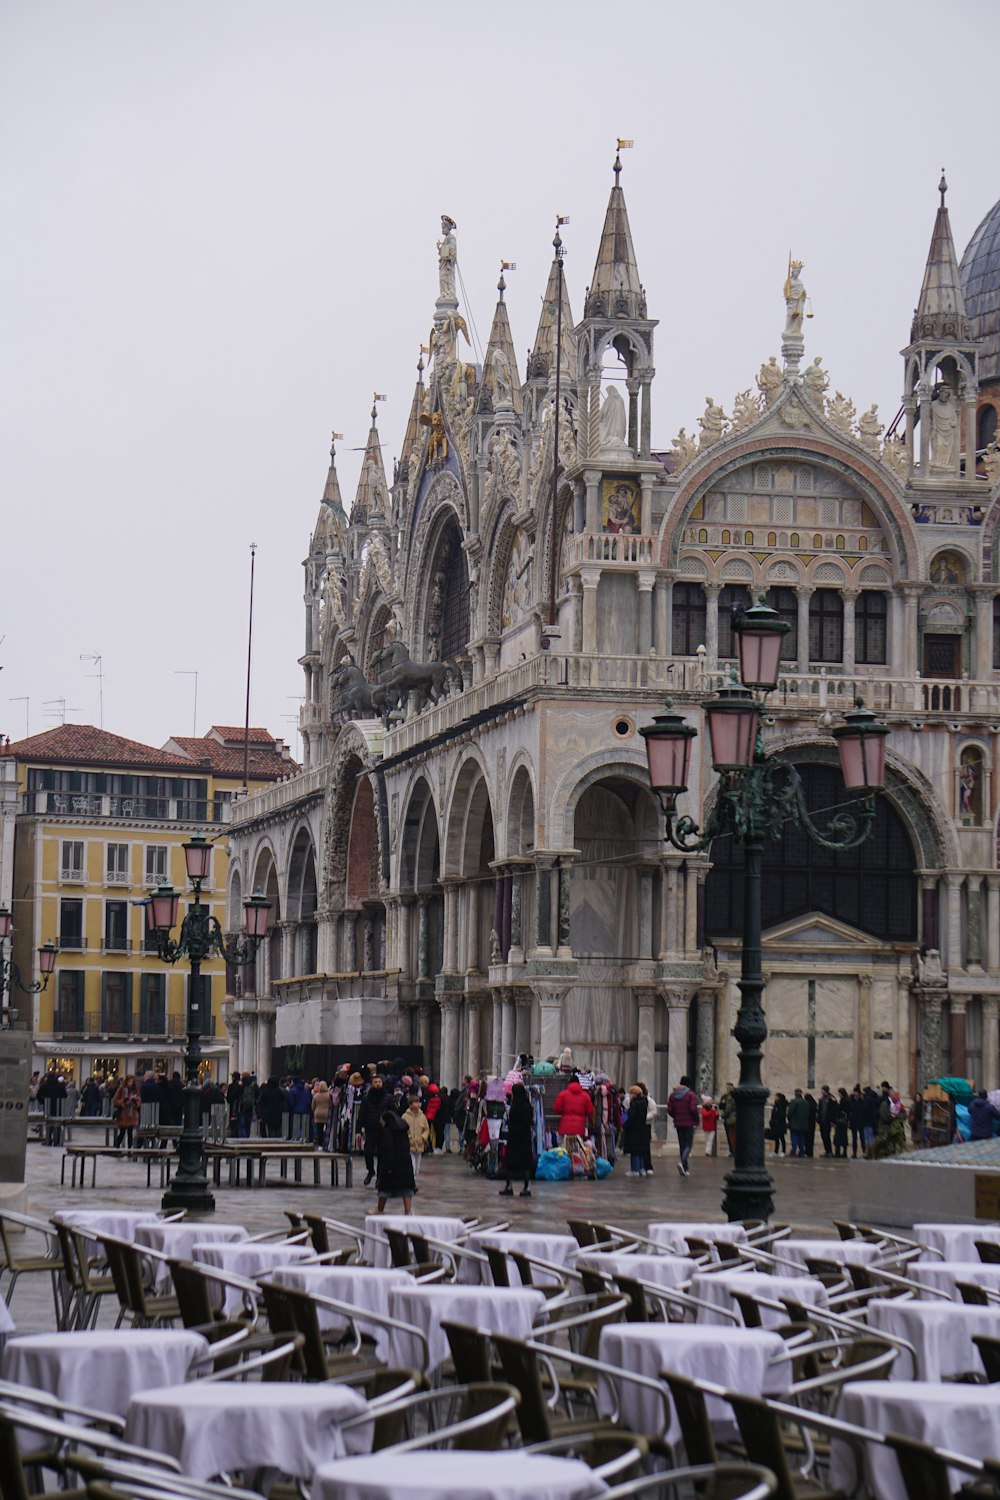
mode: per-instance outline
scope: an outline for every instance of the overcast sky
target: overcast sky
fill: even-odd
[[[4,0],[0,12],[0,297],[1,504],[0,729],[15,738],[40,731],[60,721],[99,723],[99,684],[87,655],[102,655],[104,727],[153,744],[191,731],[197,678],[197,730],[243,720],[250,543],[258,543],[252,719],[293,743],[303,637],[302,566],[325,480],[331,428],[344,432],[338,471],[349,510],[375,389],[387,469],[398,450],[437,292],[436,243],[442,211],[456,219],[460,270],[481,341],[489,330],[500,258],[517,261],[506,293],[522,379],[548,267],[555,214],[568,214],[566,271],[575,316],[593,268],[617,135],[635,138],[623,176],[637,257],[657,328],[653,444],[666,448],[682,423],[691,431],[709,393],[726,407],[780,344],[787,254],[801,258],[815,317],[806,324],[807,358],[821,353],[836,388],[890,420],[900,401],[902,363],[945,164],[958,254],[1000,193],[991,71],[1000,39],[997,0],[839,0],[839,4],[580,0],[423,0]]]

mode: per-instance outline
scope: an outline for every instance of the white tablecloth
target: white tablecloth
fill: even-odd
[[[927,1286],[945,1292],[955,1301],[961,1302],[961,1295],[957,1289],[957,1282],[971,1283],[993,1291],[1000,1291],[1000,1266],[988,1265],[978,1262],[951,1262],[930,1260],[926,1262],[911,1263],[907,1268],[906,1275],[916,1288]]]
[[[728,1329],[694,1324],[613,1324],[602,1329],[599,1351],[602,1364],[657,1379],[664,1368],[692,1378],[706,1380],[753,1395],[780,1395],[788,1391],[791,1374],[789,1361],[773,1367],[771,1363],[785,1352],[785,1343],[778,1334],[766,1330]],[[615,1405],[611,1385],[617,1394],[623,1426],[645,1433],[663,1435],[672,1445],[680,1441],[680,1427],[668,1393],[665,1397],[670,1419],[664,1432],[664,1406],[650,1390],[601,1374],[598,1386],[598,1403],[601,1414],[611,1414]],[[721,1431],[731,1431],[735,1423],[729,1405],[713,1398],[708,1401],[713,1424]]]
[[[221,1242],[194,1242],[191,1247],[190,1260],[251,1280],[269,1274],[277,1268],[315,1259],[316,1252],[311,1245],[282,1242]],[[237,1289],[225,1289],[221,1283],[214,1283],[218,1293],[218,1302],[226,1318],[234,1316],[244,1310],[243,1294]]]
[[[912,1361],[905,1351],[901,1351],[890,1373],[890,1378],[941,1381],[945,1376],[971,1371],[983,1372],[982,1360],[971,1336],[978,1334],[1000,1337],[1000,1307],[989,1308],[931,1300],[912,1301],[892,1298],[869,1301],[867,1309],[868,1326],[875,1332],[883,1331],[904,1339],[914,1346],[918,1362],[916,1375],[912,1368]]]
[[[237,1224],[216,1223],[206,1224],[190,1221],[165,1224],[158,1221],[154,1223],[141,1223],[135,1226],[134,1239],[137,1246],[150,1248],[176,1259],[191,1259],[191,1248],[195,1243],[244,1241],[248,1238],[248,1232],[244,1226]],[[156,1261],[154,1283],[157,1292],[165,1292],[172,1286],[169,1270],[163,1262]]]
[[[923,1381],[857,1381],[844,1386],[837,1413],[840,1418],[880,1433],[892,1432],[978,1459],[1000,1453],[1000,1385],[960,1385]],[[895,1454],[882,1445],[867,1446],[869,1492],[883,1500],[907,1500]],[[831,1486],[848,1488],[853,1482],[854,1458],[844,1444],[834,1441],[831,1463]],[[969,1477],[952,1470],[952,1479],[955,1490]]]
[[[437,1240],[452,1242],[468,1231],[468,1225],[458,1217],[384,1214],[380,1215],[367,1215],[365,1219],[365,1259],[371,1266],[386,1267],[391,1265],[388,1243],[380,1231],[387,1227],[409,1233],[423,1234]]]
[[[15,1337],[7,1340],[3,1360],[3,1378],[49,1393],[71,1405],[85,1406],[124,1417],[134,1394],[185,1381],[191,1363],[208,1350],[208,1341],[201,1335],[187,1330],[139,1329],[108,1330],[56,1332]]]
[[[429,1453],[373,1455],[326,1465],[315,1474],[310,1500],[527,1500],[589,1500],[604,1493],[608,1487],[583,1461],[505,1451],[486,1453],[454,1450]]]
[[[117,1238],[132,1241],[138,1225],[160,1222],[155,1211],[133,1211],[113,1209],[87,1210],[67,1209],[54,1214],[54,1218],[90,1240],[104,1234]]]
[[[1000,1244],[1000,1224],[970,1224],[918,1223],[913,1226],[910,1237],[931,1249],[936,1250],[949,1262],[971,1261],[980,1264],[980,1258],[975,1246],[977,1240]]]
[[[13,1332],[15,1328],[15,1324],[12,1316],[3,1297],[0,1297],[0,1339]]]
[[[176,1457],[185,1475],[205,1481],[214,1475],[265,1466],[308,1479],[319,1465],[347,1452],[339,1424],[367,1408],[364,1398],[351,1388],[320,1383],[226,1381],[215,1383],[195,1382],[138,1395],[128,1407],[125,1440]],[[353,1432],[349,1452],[368,1451],[372,1429],[366,1424]]]
[[[394,1329],[390,1336],[390,1363],[431,1373],[448,1358],[450,1353],[446,1335],[441,1326],[442,1320],[455,1321],[522,1339],[530,1336],[533,1320],[546,1301],[543,1294],[530,1288],[462,1287],[454,1285],[415,1286],[391,1292],[389,1300],[390,1314],[393,1318],[421,1329],[427,1337],[429,1353],[427,1359],[414,1336],[401,1329]]]
[[[831,1240],[786,1239],[775,1242],[772,1253],[784,1261],[793,1261],[801,1267],[802,1274],[806,1274],[806,1260],[811,1259],[833,1261],[840,1265],[860,1264],[866,1265],[883,1255],[883,1251],[875,1244],[859,1239],[845,1241]],[[788,1267],[789,1274],[796,1274]]]
[[[732,1294],[736,1291],[777,1302],[784,1296],[809,1305],[827,1306],[827,1289],[818,1279],[803,1275],[778,1275],[756,1272],[727,1272],[707,1273],[703,1272],[692,1278],[690,1293],[721,1308],[740,1313]],[[777,1324],[788,1321],[785,1313],[763,1307],[761,1315],[764,1325]],[[720,1323],[725,1321],[700,1307],[697,1313],[697,1323]]]
[[[507,1251],[513,1250],[564,1267],[574,1267],[580,1247],[572,1235],[510,1231],[477,1233],[469,1237],[468,1247],[483,1254],[487,1245],[494,1246]],[[459,1278],[461,1282],[475,1282],[485,1280],[487,1285],[492,1283],[488,1267],[464,1258],[460,1263]],[[557,1283],[558,1279],[554,1274],[534,1267],[531,1274],[538,1284]],[[507,1261],[512,1286],[521,1284],[519,1273],[513,1262]]]
[[[679,1255],[629,1254],[618,1252],[601,1253],[585,1252],[579,1258],[579,1266],[607,1272],[613,1276],[621,1275],[652,1283],[667,1290],[673,1289],[688,1281],[698,1270],[698,1263],[691,1258]]]
[[[680,1254],[688,1254],[687,1237],[700,1239],[710,1243],[723,1242],[742,1244],[747,1243],[747,1232],[743,1224],[723,1222],[655,1222],[648,1225],[647,1237],[657,1245]]]
[[[389,1314],[389,1298],[392,1291],[412,1287],[413,1279],[407,1272],[393,1268],[350,1266],[303,1265],[277,1268],[270,1279],[279,1284],[329,1297],[375,1313],[387,1318]],[[377,1356],[381,1361],[387,1361],[389,1348],[389,1331],[377,1325],[366,1325],[361,1321],[361,1330],[374,1336]],[[320,1328],[342,1330],[347,1326],[335,1312],[319,1309]]]

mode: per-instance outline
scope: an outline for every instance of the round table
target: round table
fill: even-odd
[[[758,1272],[702,1272],[691,1279],[690,1294],[717,1307],[740,1314],[733,1294],[739,1292],[777,1302],[786,1297],[814,1306],[826,1306],[828,1299],[827,1289],[818,1279],[793,1273],[782,1275]],[[765,1307],[761,1309],[762,1322],[766,1325],[788,1322],[788,1314]],[[700,1324],[720,1323],[725,1321],[707,1308],[698,1307],[696,1321]]]
[[[166,1223],[158,1221],[151,1223],[140,1223],[134,1229],[134,1243],[141,1248],[147,1247],[175,1259],[191,1259],[191,1245],[201,1242],[234,1242],[249,1239],[248,1231],[243,1225],[220,1223],[205,1224],[194,1221]],[[172,1286],[169,1269],[163,1261],[155,1261],[154,1288],[162,1294]]]
[[[890,1372],[889,1378],[940,1381],[946,1376],[972,1371],[982,1374],[983,1366],[977,1347],[972,1342],[973,1335],[980,1334],[996,1337],[1000,1334],[1000,1308],[960,1304],[935,1299],[907,1300],[890,1298],[872,1300],[867,1305],[867,1323],[872,1332],[884,1332],[903,1338],[914,1347],[918,1363],[916,1373],[912,1368],[912,1360],[906,1351],[901,1351]]]
[[[371,1265],[385,1267],[392,1265],[388,1242],[381,1231],[386,1228],[424,1235],[433,1239],[450,1242],[456,1241],[468,1232],[468,1225],[459,1217],[424,1215],[377,1214],[365,1216],[365,1259]]]
[[[54,1220],[73,1230],[85,1238],[94,1239],[101,1235],[105,1235],[133,1242],[137,1226],[141,1224],[153,1224],[161,1222],[155,1210],[135,1211],[113,1209],[66,1209],[53,1215]]]
[[[621,1276],[630,1277],[653,1284],[666,1290],[674,1289],[688,1282],[698,1270],[698,1263],[692,1258],[681,1255],[632,1254],[619,1252],[599,1253],[588,1251],[581,1254],[578,1265],[593,1270],[606,1272],[614,1277]]]
[[[197,1241],[190,1246],[190,1260],[251,1280],[272,1273],[276,1268],[314,1260],[316,1253],[311,1245],[282,1242],[237,1242]],[[228,1288],[219,1282],[213,1282],[215,1294],[225,1317],[233,1317],[244,1311],[243,1292],[237,1288]]]
[[[1000,1451],[1000,1385],[960,1385],[930,1381],[855,1381],[843,1387],[836,1416],[878,1433],[896,1433],[976,1459],[994,1456]],[[895,1454],[882,1444],[866,1444],[868,1492],[882,1500],[907,1500]],[[853,1486],[855,1466],[853,1455],[841,1441],[833,1441],[830,1476],[832,1487],[849,1489]],[[952,1485],[956,1491],[968,1476],[952,1470]]]
[[[711,1244],[718,1242],[745,1244],[749,1240],[744,1224],[712,1221],[693,1221],[689,1222],[657,1222],[648,1224],[647,1236],[654,1244],[667,1250],[682,1254],[689,1254],[688,1238],[703,1240]]]
[[[876,1244],[860,1239],[844,1241],[837,1239],[826,1240],[784,1239],[776,1242],[771,1252],[782,1262],[794,1262],[803,1275],[808,1274],[806,1263],[809,1259],[830,1261],[842,1266],[854,1264],[868,1265],[880,1258],[885,1258],[885,1251]],[[798,1274],[793,1266],[781,1265],[781,1271],[793,1275]]]
[[[580,1248],[573,1235],[512,1231],[488,1231],[471,1235],[468,1241],[468,1249],[483,1253],[486,1246],[495,1247],[503,1251],[514,1251],[567,1268],[575,1264]],[[492,1284],[489,1268],[463,1258],[460,1262],[459,1281],[474,1282],[485,1277],[488,1284]],[[555,1284],[559,1281],[556,1275],[539,1268],[532,1268],[533,1279],[540,1284]],[[512,1285],[521,1285],[519,1272],[513,1262],[507,1261]]]
[[[403,1327],[390,1331],[390,1363],[431,1373],[447,1360],[450,1352],[446,1334],[441,1327],[442,1320],[458,1322],[521,1339],[530,1337],[534,1319],[546,1301],[541,1291],[528,1288],[464,1287],[453,1285],[413,1286],[391,1292],[388,1304],[393,1320],[420,1328],[427,1338],[427,1356],[416,1338]]]
[[[583,1461],[504,1450],[488,1453],[454,1450],[429,1453],[373,1455],[326,1464],[315,1473],[310,1500],[526,1500],[592,1500],[608,1488]]]
[[[1000,1226],[993,1224],[956,1224],[931,1222],[914,1224],[911,1237],[931,1250],[937,1250],[943,1259],[949,1262],[969,1261],[977,1264],[981,1263],[975,1244],[977,1240],[1000,1245]]]
[[[961,1302],[961,1295],[958,1289],[958,1282],[970,1283],[995,1292],[1000,1291],[1000,1266],[976,1262],[927,1260],[908,1264],[906,1275],[918,1291],[922,1287],[929,1287],[945,1293],[954,1301]]]
[[[784,1340],[776,1333],[761,1329],[741,1329],[691,1324],[612,1324],[601,1331],[598,1358],[611,1372],[598,1377],[598,1409],[603,1415],[614,1412],[616,1397],[623,1425],[635,1431],[660,1434],[676,1446],[681,1436],[678,1420],[665,1386],[662,1403],[652,1391],[626,1381],[615,1381],[614,1370],[628,1371],[657,1380],[662,1370],[708,1381],[753,1395],[779,1396],[788,1390],[791,1377],[791,1361],[774,1364],[785,1352]],[[716,1398],[709,1398],[708,1405],[713,1425],[720,1433],[734,1430],[732,1409]],[[664,1410],[670,1415],[664,1431]]]
[[[208,1342],[202,1335],[183,1329],[111,1329],[92,1331],[67,1331],[14,1337],[7,1341],[3,1359],[3,1378],[49,1393],[70,1405],[83,1406],[124,1417],[134,1394],[184,1381],[193,1362],[208,1351]]]
[[[396,1290],[412,1288],[414,1279],[402,1269],[351,1265],[347,1266],[308,1265],[285,1266],[275,1269],[269,1279],[280,1285],[328,1297],[351,1305],[361,1312],[369,1311],[388,1319],[390,1294]],[[387,1361],[389,1348],[389,1329],[381,1325],[365,1323],[363,1317],[358,1317],[361,1330],[374,1336],[376,1354],[383,1362]],[[319,1325],[324,1330],[346,1330],[345,1320],[334,1311],[320,1307],[318,1311]]]
[[[135,1397],[128,1407],[125,1440],[177,1458],[185,1475],[206,1481],[214,1475],[265,1467],[308,1479],[318,1466],[349,1451],[366,1451],[371,1445],[371,1427],[366,1423],[351,1431],[349,1449],[339,1428],[343,1421],[368,1409],[365,1399],[349,1387],[321,1383],[202,1381],[151,1391]]]

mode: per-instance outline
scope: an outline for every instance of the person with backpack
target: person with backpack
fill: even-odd
[[[701,1123],[698,1099],[690,1084],[690,1080],[686,1075],[681,1077],[678,1087],[672,1091],[667,1103],[667,1111],[673,1121],[677,1132],[680,1155],[678,1170],[681,1176],[688,1177],[690,1173],[688,1163],[693,1145],[694,1131]]]

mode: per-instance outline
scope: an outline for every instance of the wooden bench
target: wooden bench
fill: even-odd
[[[77,1188],[77,1172],[79,1166],[79,1185],[81,1189],[86,1186],[86,1165],[89,1158],[91,1165],[91,1188],[96,1187],[96,1164],[98,1158],[145,1161],[147,1174],[147,1188],[151,1187],[153,1165],[159,1165],[160,1187],[169,1186],[175,1154],[172,1149],[146,1148],[130,1150],[126,1147],[70,1145],[65,1148],[61,1165],[60,1183],[65,1186],[65,1172],[67,1159],[71,1167],[71,1188]]]
[[[353,1161],[348,1153],[331,1153],[310,1149],[305,1150],[293,1147],[263,1148],[259,1152],[258,1171],[258,1186],[266,1186],[266,1171],[268,1161],[280,1162],[280,1179],[287,1182],[289,1162],[294,1166],[294,1181],[298,1184],[302,1182],[302,1167],[305,1162],[311,1162],[313,1167],[313,1185],[320,1186],[322,1181],[322,1167],[326,1162],[330,1166],[330,1188],[339,1188],[341,1163],[345,1168],[345,1188],[353,1187]]]

